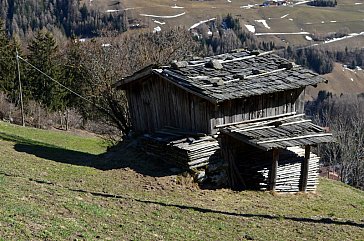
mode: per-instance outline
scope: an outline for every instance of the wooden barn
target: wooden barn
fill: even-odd
[[[133,131],[146,134],[146,151],[168,161],[190,169],[203,168],[206,173],[211,173],[211,169],[216,170],[218,159],[227,174],[227,184],[236,189],[251,189],[285,191],[315,190],[318,173],[318,158],[310,152],[310,146],[325,142],[333,141],[331,135],[304,118],[304,92],[306,85],[314,86],[325,80],[313,72],[290,62],[270,52],[260,53],[256,51],[236,51],[231,53],[188,61],[173,62],[170,66],[161,67],[151,66],[141,70],[117,83],[115,87],[125,90],[128,99]],[[204,179],[213,179],[212,175],[208,176]]]

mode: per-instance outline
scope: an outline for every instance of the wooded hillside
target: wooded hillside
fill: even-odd
[[[0,18],[7,20],[6,21],[6,29],[10,35],[17,34],[22,37],[25,37],[33,34],[31,33],[45,28],[51,31],[59,31],[69,37],[72,35],[88,37],[99,35],[101,30],[107,29],[121,32],[126,30],[126,22],[123,12],[108,14],[86,6],[85,4],[80,5],[80,1],[76,0],[46,0],[42,1],[34,0],[0,0]]]

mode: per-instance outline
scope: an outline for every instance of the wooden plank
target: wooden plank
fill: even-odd
[[[258,126],[254,127],[245,129],[243,129],[236,131],[240,133],[243,132],[255,130],[260,130],[274,128],[278,128],[274,126]],[[302,120],[298,121],[285,123],[279,126],[287,126],[301,123],[310,122],[312,121],[308,119],[304,120]]]
[[[292,113],[288,113],[272,116],[261,118],[254,119],[241,121],[232,123],[224,124],[215,126],[215,128],[220,128],[229,126],[234,125],[241,124],[245,124],[257,122],[267,120],[278,118],[289,116],[292,116],[296,114],[296,112],[290,112]],[[296,115],[298,116],[293,116],[295,117],[302,116],[300,115]]]
[[[301,174],[302,176],[302,184],[300,190],[301,191],[306,192],[307,190],[307,185],[309,173],[309,169],[310,153],[310,147],[311,146],[307,145],[305,147],[305,156],[304,160],[302,164]]]
[[[272,165],[270,175],[270,181],[269,188],[271,191],[275,191],[277,178],[277,172],[279,157],[279,149],[275,148],[274,150],[273,148],[273,154]]]
[[[300,136],[288,138],[276,139],[269,140],[257,142],[257,144],[264,144],[277,142],[293,140],[308,138],[315,137],[332,136],[332,134],[330,133],[324,133],[320,134],[315,134]]]

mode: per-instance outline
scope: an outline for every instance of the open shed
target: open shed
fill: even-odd
[[[331,133],[326,133],[326,130],[314,124],[310,120],[302,118],[304,114],[280,117],[267,118],[263,120],[248,121],[241,123],[228,126],[221,130],[220,145],[222,149],[223,157],[229,164],[229,178],[231,187],[238,189],[247,189],[268,190],[285,192],[312,191],[316,190],[319,165],[319,158],[311,152],[311,146],[334,141]]]

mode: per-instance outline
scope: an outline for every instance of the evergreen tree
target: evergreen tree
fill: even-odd
[[[85,90],[85,84],[88,78],[88,74],[86,69],[82,63],[81,49],[80,43],[74,38],[67,43],[66,52],[64,55],[64,61],[62,73],[62,83],[69,88],[79,94],[84,94]],[[88,103],[84,103],[84,100],[80,99],[78,96],[71,92],[67,92],[63,97],[63,103],[68,107],[76,107],[79,111],[83,112],[84,110],[83,106],[90,104]],[[87,112],[82,115],[86,116]]]
[[[29,67],[27,73],[29,89],[31,90],[32,97],[41,104],[51,110],[59,110],[65,108],[65,104],[62,98],[66,95],[66,91],[56,83],[49,78],[50,77],[56,80],[59,81],[61,76],[61,70],[58,58],[58,47],[52,35],[46,31],[38,31],[28,47],[30,53],[28,57],[30,63],[48,76],[48,77],[33,68]]]
[[[5,93],[9,96],[13,91],[15,86],[14,81],[16,76],[16,72],[15,51],[12,41],[8,38],[4,25],[1,19],[0,20],[0,74],[0,91],[6,92]]]

